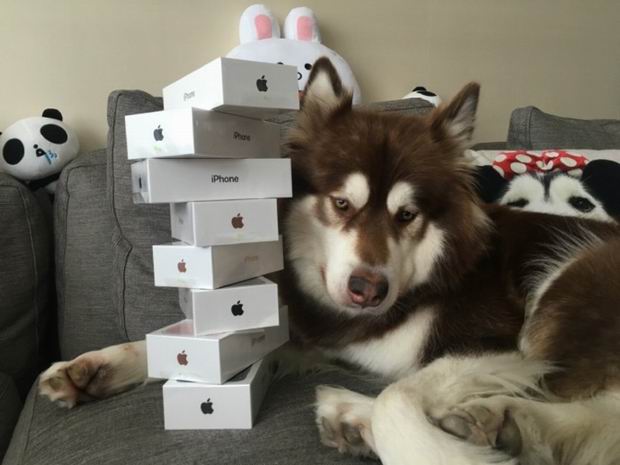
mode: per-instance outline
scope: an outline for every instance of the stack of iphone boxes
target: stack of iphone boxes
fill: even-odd
[[[165,429],[251,428],[269,381],[271,373],[265,357],[288,340],[287,308],[279,306],[277,285],[261,276],[283,268],[282,242],[278,230],[276,199],[292,196],[290,160],[280,158],[280,127],[263,120],[279,112],[299,109],[296,67],[220,58],[163,88],[164,111],[126,116],[128,158],[138,161],[131,166],[133,195],[135,203],[171,203],[171,236],[179,242],[153,246],[155,286],[179,287],[179,301],[186,319],[146,335],[149,377],[169,379],[163,387]]]

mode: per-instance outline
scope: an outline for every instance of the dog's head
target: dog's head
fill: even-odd
[[[398,115],[352,108],[350,95],[344,89],[331,63],[326,59],[319,59],[312,69],[296,129],[291,131],[288,147],[292,160],[295,194],[286,221],[287,258],[303,291],[328,308],[346,315],[381,314],[391,308],[399,298],[421,286],[454,279],[473,262],[471,258],[479,249],[478,229],[486,225],[486,217],[479,207],[472,186],[472,176],[461,155],[471,136],[479,91],[478,84],[469,84],[447,105],[424,117]]]

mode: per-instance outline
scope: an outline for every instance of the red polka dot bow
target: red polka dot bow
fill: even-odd
[[[540,155],[523,150],[516,150],[514,151],[506,151],[499,154],[492,163],[493,168],[502,176],[508,180],[512,179],[514,176],[525,173],[546,173],[556,171],[561,171],[573,176],[580,176],[588,160],[582,155],[570,153],[564,150],[547,150],[540,152]]]

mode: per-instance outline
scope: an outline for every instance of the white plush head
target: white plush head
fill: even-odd
[[[32,117],[19,120],[0,134],[0,171],[5,172],[18,179],[27,182],[41,180],[61,171],[66,164],[77,156],[79,149],[79,143],[75,134],[62,121],[62,114],[56,109],[46,109],[40,117]]]
[[[361,95],[359,86],[348,63],[338,54],[322,44],[316,18],[311,9],[304,7],[299,7],[290,11],[285,21],[284,30],[284,38],[281,37],[280,28],[276,19],[266,6],[261,4],[256,4],[247,8],[243,13],[240,20],[240,45],[229,52],[227,57],[256,61],[293,65],[297,67],[298,73],[298,85],[300,92],[304,89],[313,64],[319,58],[323,56],[328,57],[336,69],[342,81],[344,87],[353,92],[353,104],[361,103]]]

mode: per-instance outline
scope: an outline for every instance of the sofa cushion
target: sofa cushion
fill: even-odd
[[[55,204],[56,283],[58,299],[58,318],[61,353],[63,359],[70,359],[84,352],[125,341],[124,334],[121,330],[121,318],[112,305],[111,278],[112,256],[112,226],[106,194],[106,150],[100,150],[91,154],[78,157],[64,169],[58,183]]]
[[[127,156],[125,125],[125,115],[162,110],[162,100],[140,91],[120,91],[112,92],[108,101],[108,122],[109,126],[108,141],[108,189],[113,219],[113,245],[114,251],[113,272],[114,280],[112,285],[114,304],[127,337],[131,340],[143,339],[145,333],[179,320],[183,317],[178,305],[177,289],[153,287],[152,245],[171,242],[168,205],[133,204],[131,188],[130,165]],[[423,113],[433,108],[429,103],[417,98],[371,105],[381,110],[415,114]],[[286,113],[275,119],[285,129],[294,123],[294,113]]]
[[[152,245],[171,242],[169,205],[134,205],[132,198],[130,163],[127,157],[125,126],[125,115],[162,110],[162,100],[140,91],[120,91],[112,92],[108,100],[108,189],[109,201],[112,209],[113,229],[113,281],[112,285],[114,305],[119,317],[123,331],[130,340],[142,339],[146,333],[183,318],[178,302],[178,293],[176,289],[154,287],[152,255]]]
[[[18,419],[21,410],[22,404],[16,388],[12,378],[5,374],[0,372],[0,459],[1,461],[9,445],[12,435],[13,429]]]
[[[531,106],[516,109],[512,112],[507,140],[507,149],[548,149],[559,148],[582,149],[620,149],[620,120],[607,119],[589,120],[562,117],[546,113],[535,107]]]
[[[0,217],[2,221],[0,249],[0,371],[12,377],[20,393],[25,396],[41,365],[42,344],[46,337],[47,323],[49,319],[48,306],[50,302],[50,292],[52,241],[51,226],[46,219],[41,206],[29,190],[19,182],[5,174],[0,174]]]
[[[112,398],[83,405],[71,410],[60,408],[32,392],[25,405],[4,463],[6,465],[90,465],[95,464],[118,465],[148,465],[205,464],[216,465],[249,464],[255,465],[290,464],[306,465],[361,464],[370,462],[339,453],[320,444],[313,414],[314,390],[317,384],[341,385],[366,393],[380,391],[380,385],[375,381],[342,372],[311,374],[302,378],[286,377],[273,384],[268,391],[255,425],[252,430],[164,431],[161,383],[149,384]]]

